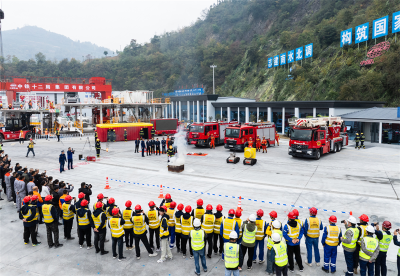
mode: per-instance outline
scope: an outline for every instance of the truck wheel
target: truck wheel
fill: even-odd
[[[253,162],[252,166],[253,164],[254,166],[257,162],[257,159],[254,159]]]
[[[166,133],[164,132],[163,131],[162,136],[166,136]]]
[[[229,158],[226,159],[227,163],[229,163]]]
[[[342,148],[342,144],[340,143],[338,143],[338,146],[337,151],[340,152]]]
[[[246,165],[245,160],[243,160],[243,165]]]
[[[270,147],[270,143],[268,139],[267,142],[267,147]]]
[[[319,150],[317,150],[316,153],[315,159],[318,160],[320,159],[321,155],[321,151]]]
[[[26,132],[25,139],[25,140],[29,140],[33,138],[33,136],[32,132],[28,132],[27,134]]]
[[[233,160],[236,160],[234,162],[235,164],[239,162],[240,161],[240,157],[237,157]]]
[[[2,143],[4,139],[4,138],[3,134],[0,134],[0,143]]]
[[[335,143],[333,147],[333,148],[332,152],[335,153],[337,152],[338,145]]]

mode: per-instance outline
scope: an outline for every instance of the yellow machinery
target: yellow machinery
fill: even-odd
[[[244,150],[244,157],[243,164],[245,165],[249,165],[253,166],[257,162],[256,155],[256,148],[252,148],[246,147]]]

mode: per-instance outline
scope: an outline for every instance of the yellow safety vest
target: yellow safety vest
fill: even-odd
[[[299,223],[302,229],[303,225],[303,222],[299,219],[295,219],[295,221]]]
[[[181,217],[176,217],[175,215],[175,233],[180,233],[182,232],[181,221]]]
[[[149,228],[154,229],[159,228],[160,226],[160,222],[157,210],[149,210],[147,214],[149,221]]]
[[[112,217],[109,222],[110,224],[110,226],[112,237],[117,238],[121,237],[124,233],[123,226],[120,225],[120,218],[116,218]]]
[[[85,215],[82,217],[81,218],[78,214],[78,224],[83,226],[84,225],[89,225],[90,223],[89,219],[87,214],[89,213],[85,212]],[[89,209],[85,208],[84,209],[88,210]],[[82,208],[84,207],[80,207]]]
[[[224,220],[223,225],[223,238],[227,240],[229,240],[229,236],[232,231],[235,231],[235,229],[237,222],[232,218],[228,218]]]
[[[191,238],[191,245],[193,250],[198,251],[204,248],[205,243],[204,242],[204,235],[205,235],[203,230],[191,230],[190,234]]]
[[[209,234],[213,233],[215,218],[216,217],[212,214],[204,214],[203,218],[203,222],[201,226],[201,229],[205,231],[205,233]]]
[[[361,245],[361,241],[367,234],[366,229],[368,225],[360,225],[361,231],[359,240],[357,241],[359,245]]]
[[[193,217],[191,217],[188,219],[184,219],[182,215],[181,217],[182,233],[182,235],[189,235],[190,231],[194,229],[193,226]]]
[[[100,226],[102,222],[101,219],[101,217],[103,213],[102,211],[97,217],[92,214],[92,218],[95,225],[95,228],[97,228],[97,230]],[[106,226],[105,222],[102,228],[102,229],[106,227]]]
[[[297,239],[299,237],[300,233],[300,225],[297,223],[296,227],[292,227],[288,224],[287,223],[288,229],[288,236],[292,239]]]
[[[219,218],[215,218],[214,225],[214,233],[216,234],[220,234],[220,229],[221,225],[224,220],[224,217],[222,216]]]
[[[381,240],[379,240],[380,251],[383,252],[387,252],[390,244],[392,242],[393,238],[393,236],[391,235],[389,235],[385,233],[384,232],[383,237]]]
[[[45,224],[46,223],[52,223],[54,220],[51,214],[51,210],[53,206],[50,204],[44,204],[42,207],[42,211]]]
[[[143,234],[146,230],[146,228],[145,219],[143,215],[136,215],[138,216],[133,216],[134,229],[134,233],[137,235],[139,235]]]
[[[225,267],[228,268],[237,268],[239,264],[239,246],[240,245],[229,242],[228,242],[224,244],[224,255]]]
[[[106,208],[106,214],[108,221],[111,217],[112,219],[112,216],[109,211],[109,210],[111,206],[110,206]],[[113,207],[114,208],[117,206]]]
[[[281,241],[277,244],[274,244],[273,247],[275,251],[275,264],[280,267],[282,267],[288,264],[287,248],[286,247],[285,243]]]
[[[359,229],[357,228],[348,228],[346,231],[346,232],[350,230],[351,231],[353,232],[353,236],[352,240],[350,244],[342,243],[343,246],[348,248],[352,249],[356,247],[356,243],[358,239],[359,235]]]
[[[307,232],[307,236],[311,238],[318,238],[320,234],[320,220],[317,218],[310,217],[309,219],[308,217],[308,227],[309,225]]]
[[[167,210],[170,206],[170,203],[172,202],[165,202],[164,204],[167,208]]]
[[[200,219],[201,219],[205,212],[205,211],[204,209],[200,209],[196,208],[194,211],[194,217]]]
[[[169,227],[171,227],[175,226],[175,221],[174,217],[175,211],[176,210],[168,208],[167,211],[168,217],[169,215],[169,220],[167,222]]]
[[[272,234],[277,233],[281,236],[281,240],[282,240],[283,234],[281,230],[277,229],[276,229],[272,227],[271,230],[272,233],[271,236],[268,236],[267,241],[267,246],[270,250],[274,245],[275,244],[274,241],[272,239]]]
[[[127,209],[123,211],[123,218],[125,221],[124,225],[123,226],[124,229],[132,229],[133,227],[133,223],[131,222],[132,214],[133,210],[127,210]]]
[[[30,208],[27,213],[24,215],[23,214],[24,219],[26,219],[31,216],[32,213]],[[38,211],[36,207],[36,214],[34,218],[31,220],[26,222],[31,222],[37,220],[38,218]],[[34,205],[27,205],[32,207]]]
[[[264,220],[260,219],[257,219],[255,222],[257,226],[256,240],[263,240],[264,238],[264,227],[265,223]]]
[[[399,247],[398,253],[398,257],[400,257],[400,249]]]
[[[339,236],[341,232],[340,228],[337,226],[333,226],[329,225],[328,227],[327,225],[327,237],[325,241],[326,244],[330,246],[337,246],[339,243]]]
[[[249,244],[255,243],[257,230],[257,225],[253,232],[248,231],[247,228],[247,224],[245,224],[244,227],[243,235],[243,239],[242,242]]]
[[[34,148],[34,144],[32,142],[30,143],[29,144],[29,148]]]
[[[65,220],[69,220],[74,218],[74,212],[71,211],[70,208],[71,205],[67,203],[63,203],[62,207],[63,215],[63,219]]]
[[[238,224],[239,230],[239,237],[238,237],[239,239],[242,238],[242,227],[241,227],[243,222],[242,221],[240,218],[235,218],[235,220]]]
[[[164,236],[169,236],[169,231],[168,227],[165,231],[164,229],[161,225],[160,227],[160,238]],[[161,220],[160,225],[162,224],[162,221],[165,220],[167,221],[168,224],[168,221],[167,220],[164,216]]]
[[[367,251],[373,253],[379,245],[377,239],[370,237],[367,236],[363,238],[364,244],[366,248]],[[359,254],[360,258],[367,259],[365,260],[370,260],[371,257],[364,253],[362,249],[360,249]]]

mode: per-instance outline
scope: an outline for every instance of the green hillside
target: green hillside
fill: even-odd
[[[101,76],[113,79],[113,90],[128,90],[145,89],[154,90],[158,95],[182,87],[203,84],[208,94],[212,92],[212,72],[210,65],[214,64],[218,66],[215,71],[216,93],[224,96],[228,95],[253,98],[265,101],[290,100],[384,100],[392,107],[400,104],[400,34],[396,44],[390,31],[387,39],[391,44],[390,50],[380,57],[375,58],[375,64],[367,68],[360,68],[359,63],[366,58],[365,43],[360,44],[360,50],[354,44],[340,49],[340,31],[365,23],[370,21],[370,38],[372,21],[388,14],[391,23],[392,13],[400,10],[400,0],[232,0],[222,1],[211,7],[193,24],[180,30],[159,36],[154,36],[148,44],[140,45],[134,40],[114,59],[97,59],[82,63],[76,60],[64,60],[59,63],[48,61],[13,61],[6,64],[6,75],[37,75],[75,77]],[[314,43],[314,57],[298,64],[290,73],[287,66],[274,69],[267,69],[267,58],[309,43]],[[376,43],[371,39],[368,43],[368,48]],[[379,38],[377,43],[382,42],[386,38]]]

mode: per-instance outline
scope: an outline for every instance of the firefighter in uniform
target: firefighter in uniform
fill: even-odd
[[[96,207],[92,215],[93,222],[95,227],[93,228],[94,232],[94,245],[97,253],[101,252],[100,253],[101,255],[105,255],[109,252],[104,250],[104,245],[106,234],[106,229],[107,217],[103,209],[103,202],[99,201],[95,203]]]
[[[118,208],[113,208],[112,213],[113,217],[109,219],[109,227],[111,231],[112,241],[112,251],[114,260],[118,255],[118,260],[121,261],[125,261],[127,257],[123,257],[123,241],[124,231],[123,226],[125,222],[125,221],[121,216],[120,212]],[[118,253],[117,255],[116,249],[117,243],[118,245]]]
[[[212,212],[213,209],[211,204],[206,205],[206,213],[202,216],[201,221],[201,229],[207,234],[206,243],[208,244],[207,257],[210,258],[212,253],[213,246],[212,242],[213,238],[213,232],[214,228],[215,218],[214,214]]]
[[[307,260],[306,264],[311,267],[312,265],[312,251],[314,246],[314,248],[315,256],[314,256],[316,264],[318,267],[320,264],[320,256],[318,247],[318,243],[320,234],[320,230],[323,230],[323,225],[319,218],[316,217],[317,213],[317,209],[315,207],[311,207],[309,211],[310,213],[310,217],[305,220],[303,228],[304,228],[307,252]]]
[[[260,140],[259,135],[257,135],[256,142],[256,151],[260,152],[261,144],[261,138]]]
[[[170,237],[170,245],[169,245],[171,249],[175,247],[174,242],[175,244],[175,215],[174,217],[175,212],[176,202],[171,202],[169,208],[167,208],[166,212],[168,216],[168,230]]]
[[[157,248],[156,251],[160,251],[160,222],[158,214],[158,209],[155,204],[154,201],[150,201],[148,205],[149,205],[150,209],[147,213],[147,214],[149,221],[149,226],[150,246],[151,248],[155,249],[154,244],[154,236],[155,238]]]
[[[160,229],[159,236],[157,236],[157,239],[161,239],[161,256],[159,260],[156,262],[161,263],[165,261],[167,257],[171,259],[171,261],[173,257],[172,254],[171,249],[168,243],[168,239],[170,234],[169,231],[168,220],[171,218],[166,214],[167,208],[166,206],[161,206],[158,211],[161,218],[160,226],[159,229]]]
[[[239,274],[239,267],[241,271],[241,269],[239,265],[241,260],[243,259],[243,255],[239,244],[237,244],[237,232],[233,231],[228,235],[229,240],[224,244],[225,264],[225,276],[238,276]]]
[[[167,152],[168,158],[168,162],[170,162],[170,160],[173,156],[174,158],[175,153],[172,146],[173,145],[169,146],[169,148]]]
[[[300,241],[303,235],[303,229],[300,224],[296,221],[296,217],[293,212],[289,212],[288,216],[289,220],[287,224],[284,226],[283,235],[286,240],[288,253],[289,269],[292,272],[294,272],[294,268],[293,253],[295,256],[295,258],[301,273],[304,267],[303,268],[302,260],[300,252]]]
[[[387,269],[386,262],[387,252],[391,243],[393,239],[393,237],[390,232],[391,227],[392,227],[390,222],[385,220],[382,224],[382,231],[379,231],[379,225],[375,225],[377,231],[375,231],[379,245],[380,252],[375,262],[375,275],[376,275],[380,276],[382,271],[382,276],[386,276],[387,274]],[[399,261],[397,265],[400,265]],[[400,273],[400,271],[397,272]]]
[[[354,268],[354,255],[360,253],[356,252],[356,247],[358,239],[359,239],[360,231],[358,227],[356,227],[356,220],[354,217],[350,216],[345,222],[346,231],[345,232],[344,237],[341,238],[342,245],[344,253],[347,270],[345,276],[353,276],[354,272],[356,272],[358,268]]]
[[[280,137],[277,131],[276,130],[275,139],[279,147],[279,141]]]
[[[216,207],[217,212],[215,213],[214,214],[215,218],[214,227],[213,234],[214,232],[213,243],[214,254],[217,255],[219,252],[219,255],[222,255],[223,249],[223,239],[220,233],[221,224],[222,224],[225,218],[222,213],[223,208],[219,203]]]
[[[211,134],[210,143],[210,149],[214,148],[215,150],[215,138],[213,134]]]
[[[95,140],[96,142],[98,138],[98,134],[96,129],[95,134]]]
[[[96,153],[97,157],[100,157],[100,153],[101,147],[100,141],[101,140],[97,139],[95,145]]]
[[[238,243],[240,244],[242,240],[242,226],[243,222],[241,218],[240,218],[242,215],[242,211],[239,209],[238,208],[235,212],[235,221],[237,221],[239,229]]]
[[[10,103],[8,106],[8,109],[12,109],[12,105]]]
[[[126,208],[122,213],[122,216],[125,222],[123,226],[123,227],[125,234],[126,248],[129,250],[133,250],[134,246],[133,245],[134,236],[133,229],[133,225],[132,218],[133,210],[131,209],[132,203],[129,199],[125,204]]]
[[[250,140],[245,143],[245,147],[252,148],[253,148],[254,144],[253,146],[253,141],[251,136],[249,139]]]
[[[284,241],[281,240],[281,235],[278,233],[274,233],[273,235],[272,233],[272,238],[273,244],[271,252],[271,260],[275,263],[276,275],[280,275],[287,276],[288,274],[288,262],[287,247]]]
[[[361,276],[366,276],[368,270],[368,275],[374,275],[374,263],[379,253],[379,243],[377,239],[373,237],[374,233],[375,233],[375,229],[372,225],[368,225],[366,229],[366,235],[361,240],[361,249],[359,253],[359,257],[360,271]]]
[[[55,247],[56,248],[63,246],[62,244],[59,244],[59,239],[58,218],[57,212],[52,203],[51,204],[53,198],[50,194],[45,197],[45,204],[42,205],[42,208],[43,218],[46,225],[47,235],[47,239],[49,248]],[[53,240],[53,232],[54,234],[54,243]]]
[[[342,235],[341,230],[337,225],[336,227],[337,220],[336,216],[331,215],[329,219],[329,226],[325,226],[324,231],[321,242],[324,248],[324,265],[322,268],[323,272],[329,273],[329,267],[332,273],[336,273],[336,269],[337,248],[340,244],[340,242]]]
[[[257,247],[259,247],[259,256],[258,254],[259,264],[265,263],[264,262],[264,241],[266,229],[267,228],[266,223],[262,218],[264,214],[264,210],[260,209],[256,212],[257,218],[255,222],[257,226],[256,238],[256,242],[254,248],[253,263],[256,263],[257,257]]]
[[[207,235],[204,230],[201,229],[201,224],[200,220],[196,218],[197,219],[194,219],[193,225],[194,229],[190,231],[191,246],[193,253],[194,251],[195,267],[195,275],[200,276],[200,271],[199,258],[201,261],[202,267],[205,273],[206,272],[207,272],[206,260],[205,255],[205,242]]]
[[[179,254],[181,251],[181,238],[182,230],[181,221],[181,217],[183,214],[182,210],[184,209],[184,205],[181,203],[177,205],[177,210],[175,213],[175,236],[177,251]]]
[[[69,194],[65,197],[65,201],[62,205],[63,218],[64,230],[64,238],[68,240],[72,240],[76,238],[72,237],[71,236],[71,232],[73,224],[74,215],[76,211],[75,210],[74,204],[71,204],[72,198]]]
[[[143,139],[144,137],[144,132],[143,128],[141,128],[139,134],[140,138]]]
[[[56,135],[57,137],[59,143],[60,141],[60,131],[58,127],[56,131]]]
[[[265,136],[263,136],[263,140],[261,141],[261,145],[263,150],[263,154],[264,152],[267,153],[267,139],[266,141]]]
[[[204,208],[202,207],[203,205],[203,201],[202,199],[198,199],[196,203],[197,203],[197,208],[193,210],[191,214],[194,218],[201,219],[205,212]]]
[[[151,135],[154,140],[155,134],[155,130],[153,125],[151,132]]]
[[[360,149],[359,144],[360,140],[360,136],[359,132],[356,132],[356,134],[355,139],[354,139],[356,143],[355,148],[358,149],[356,148]]]
[[[140,259],[140,246],[139,244],[141,240],[149,254],[149,258],[150,257],[158,256],[156,252],[155,254],[149,244],[146,233],[147,233],[146,226],[149,222],[148,217],[144,214],[142,209],[140,205],[136,205],[135,208],[135,213],[132,218],[133,224],[134,224],[135,244],[136,255],[137,259]]]
[[[365,145],[364,144],[365,140],[365,136],[364,133],[361,133],[360,140],[361,143],[360,148],[363,147],[361,148],[365,149]]]
[[[183,258],[186,258],[186,255],[187,243],[189,239],[189,246],[190,258],[193,259],[193,253],[191,245],[190,235],[190,231],[194,229],[193,226],[193,217],[190,213],[192,209],[190,205],[185,206],[185,212],[181,217],[181,235],[182,241],[181,250],[183,254]]]
[[[124,137],[125,143],[128,139],[128,134],[126,129],[124,129]]]
[[[229,236],[232,231],[235,231],[237,234],[237,238],[239,235],[239,228],[237,223],[234,218],[235,212],[235,210],[234,209],[230,209],[228,212],[228,218],[224,219],[223,223],[221,225],[220,230],[220,234],[223,238],[224,243],[230,242],[229,241]],[[222,259],[224,259],[224,253],[222,253]]]
[[[359,263],[359,253],[361,249],[361,241],[367,234],[366,228],[367,228],[369,220],[369,218],[367,215],[363,214],[359,217],[360,221],[359,226],[357,227],[359,231],[359,238],[357,241],[356,250],[355,250],[353,262],[354,266],[354,271],[356,274]]]

